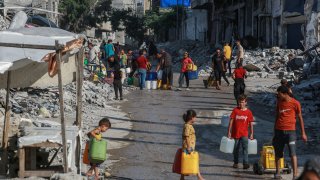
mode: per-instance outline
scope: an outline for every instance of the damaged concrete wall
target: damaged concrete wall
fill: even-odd
[[[184,36],[183,34],[184,39],[189,40],[198,40],[204,42],[205,42],[207,30],[207,10],[201,9],[197,10],[192,10],[192,13],[188,15],[187,19],[185,20],[184,27]]]
[[[319,23],[320,13],[318,13],[314,12],[313,14],[312,12],[310,19],[308,21],[306,28],[306,35],[305,39],[306,49],[308,49],[310,48],[318,42],[319,42]]]
[[[54,78],[49,77],[48,72],[48,64],[46,63],[42,63],[32,62],[22,68],[17,69],[12,71],[12,75],[11,76],[12,80],[11,85],[13,88],[24,87],[37,87],[44,88],[52,86],[57,86],[58,84],[58,76],[52,77]],[[63,85],[65,85],[75,81],[76,73],[76,71],[75,56],[72,56],[67,59],[64,60],[61,65],[62,69],[62,77]],[[6,73],[4,74],[0,74],[0,89],[2,88],[6,88],[7,80],[7,75]]]

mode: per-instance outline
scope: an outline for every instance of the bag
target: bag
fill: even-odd
[[[191,63],[190,62],[187,66],[187,70],[190,71],[197,71],[197,66]]]
[[[146,66],[148,71],[150,71],[152,67],[153,66],[149,63],[151,62],[147,62]]]
[[[176,153],[175,156],[172,168],[172,172],[174,173],[181,174],[181,162],[182,152],[182,148],[179,148]]]

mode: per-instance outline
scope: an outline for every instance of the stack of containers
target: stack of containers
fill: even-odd
[[[146,79],[146,89],[150,90],[151,89],[157,89],[157,72],[147,72]]]

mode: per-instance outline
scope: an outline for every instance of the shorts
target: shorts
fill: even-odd
[[[281,130],[275,130],[275,136],[274,136],[272,144],[273,144],[275,150],[275,154],[277,158],[282,158],[284,155],[284,146],[287,145],[289,150],[289,156],[291,157],[296,155],[296,131],[294,130],[287,131]]]

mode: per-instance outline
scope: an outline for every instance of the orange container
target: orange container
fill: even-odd
[[[86,143],[83,156],[83,163],[86,164],[90,164],[89,155],[89,142],[86,142]]]
[[[182,148],[179,148],[176,153],[175,156],[174,162],[172,168],[172,172],[174,173],[181,174],[181,162],[182,152]]]

